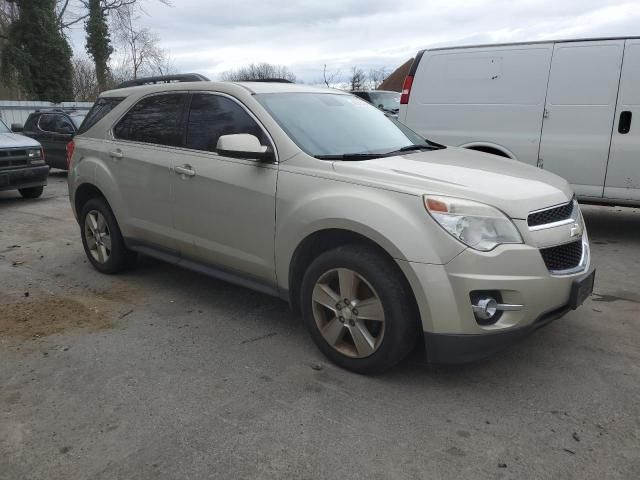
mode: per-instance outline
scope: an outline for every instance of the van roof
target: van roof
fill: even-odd
[[[581,42],[590,41],[620,40],[635,39],[640,39],[640,36],[625,36],[621,37],[600,37],[582,38],[570,39],[550,40],[528,41],[505,43],[483,44],[442,47],[432,48],[421,50],[421,52],[428,51],[434,51],[458,49],[495,47],[504,46],[533,45],[531,44],[563,43]]]

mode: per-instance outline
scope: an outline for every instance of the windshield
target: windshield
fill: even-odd
[[[86,115],[70,115],[69,118],[71,118],[72,121],[77,129],[79,128],[83,121]]]
[[[4,124],[2,120],[0,120],[0,133],[11,133],[10,129]]]
[[[394,113],[399,111],[400,99],[400,93],[394,92],[380,92],[370,91],[369,95],[371,99],[371,103],[375,106]]]
[[[392,152],[413,145],[425,145],[425,140],[417,134],[398,122],[390,119],[381,111],[367,102],[351,95],[327,93],[274,93],[256,95],[256,99],[266,108],[280,126],[303,151],[312,156],[343,155],[347,154],[382,154]]]

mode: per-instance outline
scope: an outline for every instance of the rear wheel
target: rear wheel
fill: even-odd
[[[36,187],[26,188],[20,189],[18,190],[22,197],[28,199],[32,199],[40,197],[42,195],[44,187],[42,186],[38,186]]]
[[[312,262],[304,276],[301,294],[301,304],[305,323],[315,343],[330,360],[344,368],[361,373],[375,373],[390,368],[402,360],[411,351],[417,337],[416,320],[412,299],[405,287],[406,282],[392,260],[364,245],[346,245],[324,253]]]
[[[101,272],[109,274],[116,273],[129,267],[135,262],[136,254],[126,248],[123,238],[114,215],[105,200],[101,198],[92,198],[82,207],[80,217],[81,232],[82,240],[86,255],[94,267]]]

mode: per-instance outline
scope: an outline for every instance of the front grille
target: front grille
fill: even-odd
[[[542,257],[549,271],[560,271],[572,269],[579,266],[583,251],[582,241],[578,239],[578,241],[558,246],[540,249]]]
[[[573,212],[574,204],[572,201],[564,205],[532,213],[528,217],[527,223],[529,227],[533,227],[570,219]]]
[[[0,169],[5,168],[20,166],[26,166],[28,163],[28,158],[27,151],[23,149],[18,150],[0,150]]]

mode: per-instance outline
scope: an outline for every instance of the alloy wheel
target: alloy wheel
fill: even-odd
[[[346,356],[353,358],[364,358],[373,354],[380,346],[384,335],[385,327],[385,319],[383,305],[377,293],[366,279],[356,272],[346,268],[336,268],[326,272],[317,280],[312,293],[312,305],[314,320],[319,331],[326,342],[336,350]]]
[[[103,264],[107,262],[111,254],[111,238],[109,229],[105,217],[98,210],[92,210],[85,216],[84,230],[87,246],[91,255],[96,262]]]

